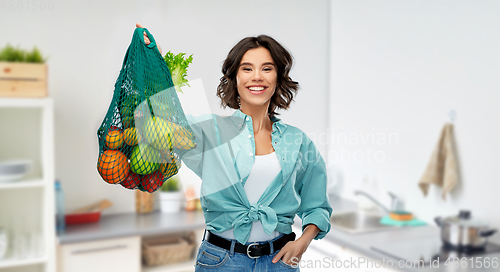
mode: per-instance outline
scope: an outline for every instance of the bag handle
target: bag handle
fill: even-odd
[[[156,46],[156,42],[154,38],[148,30],[147,28],[136,28],[136,34],[137,36],[144,45],[145,45],[145,43],[144,38],[143,31],[145,31],[150,41],[150,44],[145,46],[149,47],[147,48],[155,48]]]

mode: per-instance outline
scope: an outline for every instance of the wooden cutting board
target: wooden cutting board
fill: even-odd
[[[73,213],[85,213],[101,211],[112,206],[112,202],[106,199],[100,201],[81,208],[74,211]]]

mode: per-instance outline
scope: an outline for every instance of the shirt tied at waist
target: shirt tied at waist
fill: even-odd
[[[244,245],[248,241],[252,225],[252,222],[260,220],[263,226],[265,232],[270,235],[274,231],[276,227],[278,222],[276,212],[271,208],[267,206],[259,205],[255,204],[251,204],[249,209],[240,211],[236,218],[234,225],[233,224],[234,230],[233,234],[236,240]]]

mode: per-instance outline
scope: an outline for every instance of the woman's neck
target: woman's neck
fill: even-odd
[[[263,107],[257,107],[249,105],[243,105],[239,107],[241,108],[240,109],[243,113],[252,117],[252,120],[254,133],[258,133],[262,130],[272,131],[272,121],[271,121],[267,111],[268,107],[267,106]]]

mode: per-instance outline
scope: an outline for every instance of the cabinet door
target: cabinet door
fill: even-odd
[[[96,241],[62,245],[59,252],[60,262],[59,272],[108,272],[112,271],[129,272],[137,272],[141,270],[140,247],[140,236],[132,237]]]
[[[324,239],[312,241],[308,249],[303,255],[301,262],[301,272],[325,272],[329,271],[336,272],[340,271],[359,272],[396,272],[397,270],[388,266],[384,266],[380,261],[374,260],[342,246],[336,244]]]
[[[372,259],[349,249],[344,249],[342,254],[342,258],[350,263],[351,259],[356,265],[352,271],[363,272],[396,272],[400,271],[396,268],[397,262],[385,263],[388,259],[387,258],[381,259]]]

